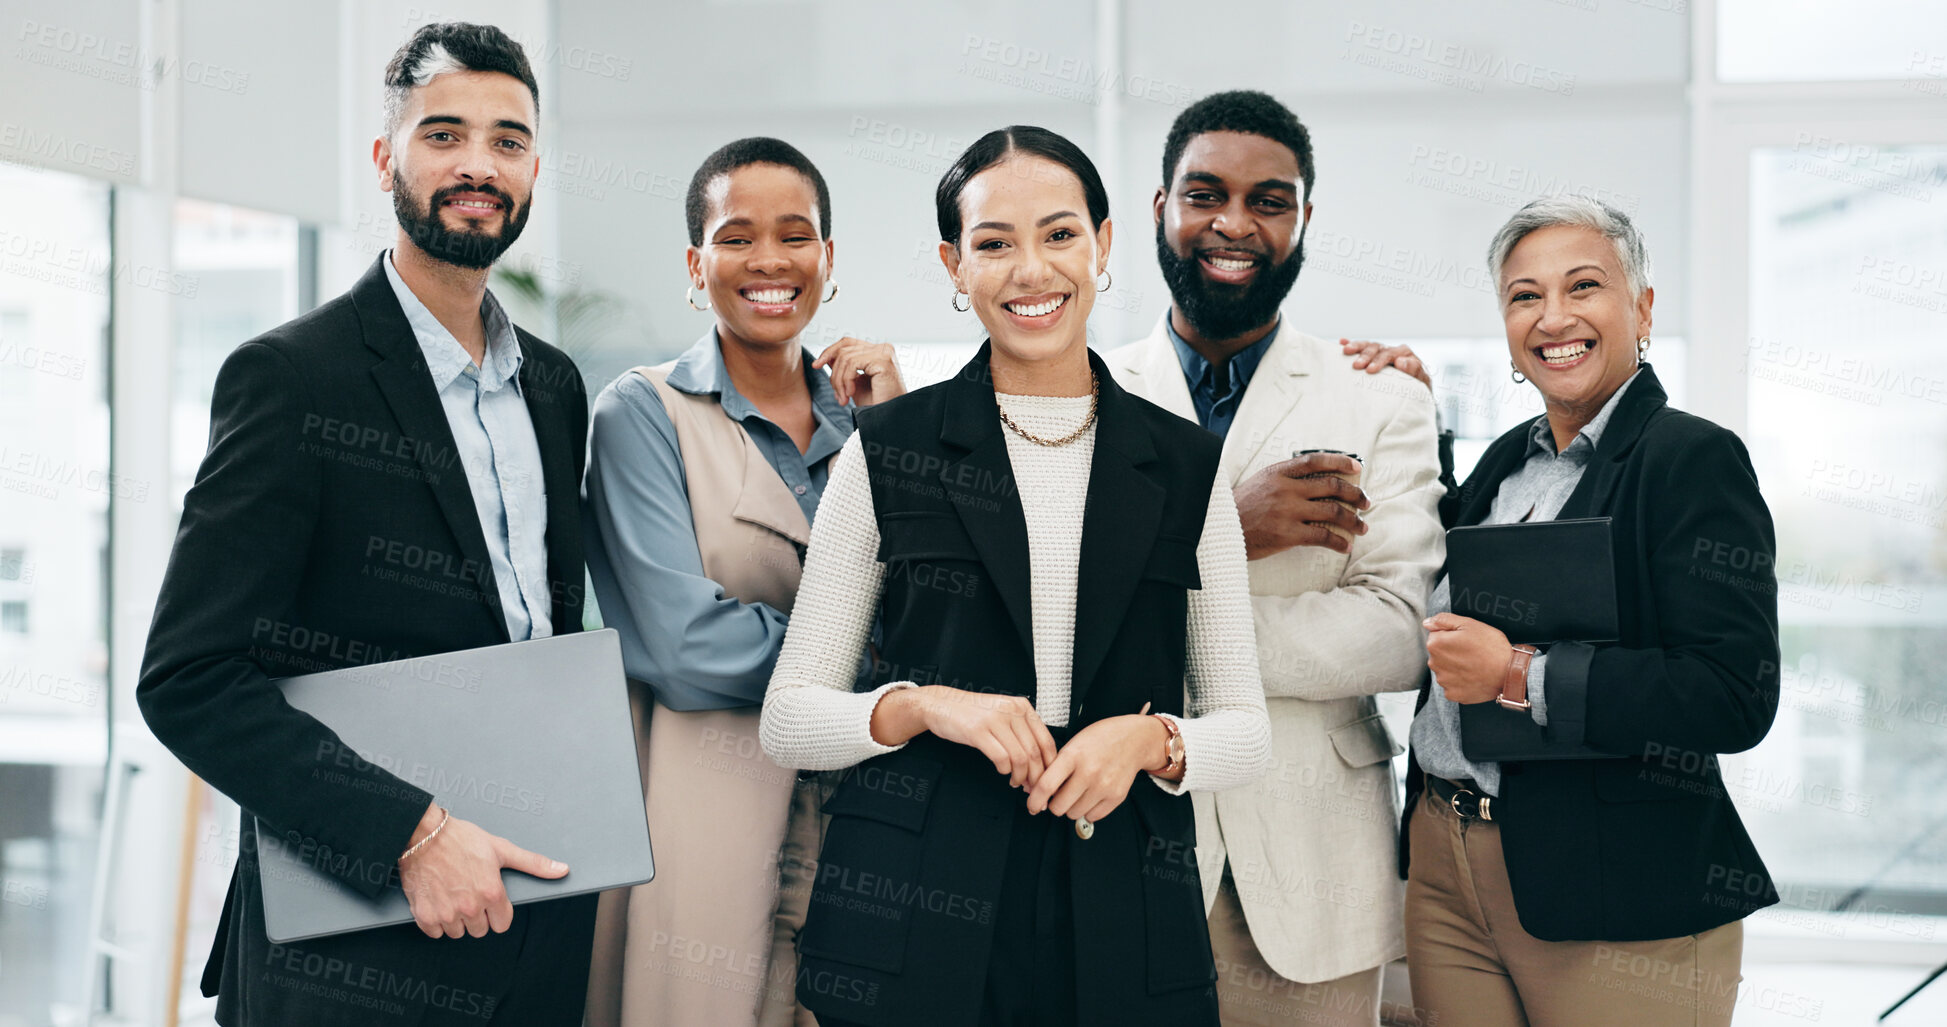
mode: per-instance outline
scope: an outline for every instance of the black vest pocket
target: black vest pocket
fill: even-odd
[[[971,538],[958,516],[950,512],[916,511],[898,511],[885,514],[879,519],[880,541],[878,559],[884,562],[939,560],[978,560],[978,555]]]
[[[1144,911],[1148,992],[1153,995],[1186,988],[1207,987],[1216,979],[1199,869],[1195,851],[1195,822],[1189,796],[1168,796],[1146,779],[1138,778],[1137,787],[1145,794],[1130,794],[1142,828],[1141,882]]]
[[[906,753],[894,753],[845,770],[835,793],[821,807],[830,817],[799,950],[804,956],[822,958],[892,973],[901,972],[916,903],[925,891],[920,880],[922,835],[930,802],[939,782],[941,763]]]
[[[1162,582],[1193,590],[1202,588],[1197,553],[1198,540],[1160,534],[1156,540],[1142,575],[1143,578]]]

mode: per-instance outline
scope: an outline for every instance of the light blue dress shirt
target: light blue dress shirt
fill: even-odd
[[[483,366],[475,367],[469,354],[400,278],[388,250],[384,263],[387,277],[422,350],[462,462],[487,547],[491,567],[510,641],[523,641],[552,635],[546,540],[547,522],[543,467],[532,423],[518,380],[523,358],[512,324],[489,291],[480,305],[487,341]]]
[[[1248,384],[1282,326],[1282,318],[1264,338],[1233,355],[1225,363],[1223,374],[1225,382],[1218,382],[1218,370],[1175,332],[1170,317],[1165,315],[1164,326],[1178,356],[1200,425],[1222,438],[1226,436]]]
[[[632,371],[608,385],[594,402],[583,496],[584,537],[589,569],[604,623],[619,633],[627,676],[648,683],[661,704],[678,711],[749,707],[761,704],[786,631],[787,615],[767,604],[739,602],[703,573],[677,433],[656,389]],[[672,389],[695,395],[715,394],[724,413],[741,426],[795,498],[810,524],[827,481],[827,464],[853,431],[853,415],[834,398],[828,376],[812,367],[813,354],[801,355],[817,428],[803,454],[789,435],[742,397],[727,374],[714,328],[682,355],[665,380]]]
[[[1518,522],[1555,520],[1585,473],[1605,428],[1622,397],[1638,375],[1633,373],[1611,396],[1594,418],[1558,454],[1546,414],[1532,423],[1524,462],[1501,483],[1483,524],[1505,524]],[[1500,770],[1498,763],[1469,761],[1462,751],[1459,705],[1446,697],[1436,677],[1428,702],[1411,724],[1410,736],[1417,761],[1427,773],[1453,781],[1472,780],[1488,795],[1499,796]],[[1546,653],[1533,658],[1526,674],[1531,717],[1539,724],[1547,725],[1545,686]],[[1427,616],[1451,611],[1450,581],[1444,574],[1427,601]]]

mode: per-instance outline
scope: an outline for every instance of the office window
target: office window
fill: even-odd
[[[178,276],[195,284],[194,294],[177,297],[172,424],[172,498],[178,503],[192,481],[207,447],[209,405],[216,374],[224,359],[241,343],[297,315],[300,291],[299,226],[295,218],[185,199],[175,206],[175,265]]]
[[[110,252],[108,187],[74,176],[0,164],[0,222],[9,245],[0,269],[0,496],[0,528],[8,535],[0,556],[0,960],[0,1025],[57,1023],[81,1004],[89,906],[107,739],[106,582],[85,569],[100,566],[107,546],[107,513],[111,502],[142,502],[148,495],[141,479],[111,470],[103,352],[111,289],[145,287],[150,269],[117,267]]]
[[[200,464],[208,444],[209,409],[215,377],[224,359],[242,343],[296,316],[305,291],[301,227],[295,218],[220,204],[181,200],[175,210],[175,264],[178,275],[195,282],[194,296],[178,297],[176,347],[173,355],[171,497],[178,507]],[[236,805],[198,780],[191,797],[200,847],[193,866],[183,951],[198,954],[183,965],[182,993],[190,1021],[199,1015],[200,954],[209,950],[219,920],[236,851]]]
[[[15,401],[24,399],[32,392],[34,373],[29,365],[35,358],[27,313],[23,310],[0,310],[0,399]]]
[[[1718,79],[1727,82],[1785,82],[1851,80],[1899,80],[1930,95],[1940,96],[1947,85],[1947,9],[1936,0],[1847,0],[1843,4],[1824,0],[1719,0],[1717,24]]]
[[[1871,156],[1758,149],[1750,161],[1750,337],[1745,357],[1749,407],[1747,439],[1779,534],[1778,595],[1782,649],[1782,698],[1774,730],[1759,749],[1726,762],[1728,784],[1789,905],[1898,923],[1907,914],[1947,914],[1947,847],[1941,835],[1940,737],[1947,720],[1947,688],[1937,670],[1947,658],[1947,353],[1939,342],[1947,321],[1947,226],[1935,199],[1947,193],[1947,147],[1857,147]]]

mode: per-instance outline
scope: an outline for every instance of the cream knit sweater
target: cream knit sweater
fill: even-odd
[[[884,693],[913,683],[892,682],[866,694],[851,690],[883,587],[885,565],[877,560],[879,536],[860,438],[855,433],[835,460],[813,526],[804,572],[781,653],[764,702],[760,734],[765,753],[782,766],[821,770],[840,769],[897,749],[872,740],[871,714]],[[1156,780],[1168,792],[1217,790],[1241,784],[1260,774],[1269,758],[1270,732],[1258,670],[1241,529],[1229,485],[1220,473],[1214,482],[1197,554],[1203,588],[1188,593],[1187,717],[1179,720],[1187,759],[1182,782]],[[1067,724],[1083,517],[1096,432],[1093,425],[1080,439],[1059,447],[1036,446],[1003,428],[1027,528],[1032,585],[1031,614],[1038,714],[1050,727]],[[1089,398],[998,395],[998,403],[1024,429],[1047,439],[1073,432],[1087,415]]]

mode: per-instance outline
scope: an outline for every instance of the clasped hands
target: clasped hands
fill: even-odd
[[[1154,716],[1135,714],[1105,718],[1082,729],[1059,749],[1030,701],[1024,697],[972,692],[943,686],[922,686],[892,691],[883,696],[872,716],[872,735],[883,744],[899,744],[925,731],[945,740],[978,749],[1014,787],[1026,790],[1029,813],[1050,812],[1062,818],[1099,820],[1120,806],[1139,772],[1163,773],[1168,766],[1168,729]]]

